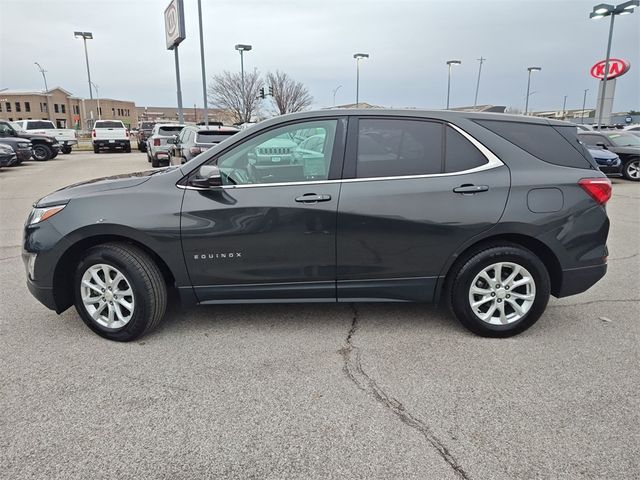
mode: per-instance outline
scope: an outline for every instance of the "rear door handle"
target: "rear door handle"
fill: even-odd
[[[331,200],[331,196],[327,194],[316,194],[310,193],[296,198],[295,201],[301,203],[313,203],[329,201]]]
[[[460,186],[453,189],[453,192],[463,194],[472,194],[489,191],[489,187],[485,185],[476,185],[466,184]]]

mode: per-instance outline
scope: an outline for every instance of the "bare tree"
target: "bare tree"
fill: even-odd
[[[261,84],[260,76],[257,70],[244,74],[244,90],[241,74],[224,71],[220,74],[213,76],[208,88],[208,99],[210,103],[221,109],[229,111],[236,123],[243,123],[250,122],[252,117],[259,113],[259,106],[258,95]]]
[[[312,103],[313,99],[308,90],[301,82],[297,82],[284,72],[277,71],[274,73],[269,72],[266,78],[268,86],[273,88],[272,104],[275,111],[280,114],[292,113],[301,111],[309,107]]]

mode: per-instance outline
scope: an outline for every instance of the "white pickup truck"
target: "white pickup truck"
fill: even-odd
[[[92,132],[92,142],[94,153],[99,153],[101,148],[108,148],[110,151],[120,147],[124,152],[131,152],[130,133],[121,120],[96,120]]]
[[[13,123],[16,123],[24,130],[31,134],[43,135],[55,138],[60,144],[62,153],[67,154],[72,152],[72,146],[78,144],[77,140],[76,131],[73,129],[64,129],[56,128],[53,122],[48,120],[20,120]]]

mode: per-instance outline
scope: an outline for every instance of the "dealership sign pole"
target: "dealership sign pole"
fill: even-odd
[[[180,78],[178,45],[186,38],[184,15],[183,0],[172,0],[164,12],[165,24],[165,28],[166,46],[168,50],[174,50],[177,89],[178,121],[184,123]]]
[[[617,77],[624,75],[630,68],[630,64],[628,61],[616,58],[607,58],[606,60],[598,62],[591,67],[590,73],[593,78],[600,80],[597,103],[597,124],[599,129],[604,124],[609,124],[613,105]]]
[[[199,26],[200,48],[201,60],[202,80],[203,96],[204,118],[205,126],[209,126],[208,113],[208,109],[207,94],[206,83],[205,62],[204,49],[203,38],[202,15],[201,0],[198,0],[198,16]]]

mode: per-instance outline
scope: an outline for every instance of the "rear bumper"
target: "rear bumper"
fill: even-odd
[[[586,291],[606,275],[607,267],[607,263],[599,265],[563,270],[562,275],[562,284],[558,293],[556,296],[559,298],[578,294]]]
[[[124,140],[117,139],[113,140],[92,140],[93,146],[102,147],[125,147],[130,146],[130,140]]]
[[[620,174],[622,169],[621,165],[616,165],[618,166],[599,166],[599,168],[602,173],[610,175],[611,174]]]

